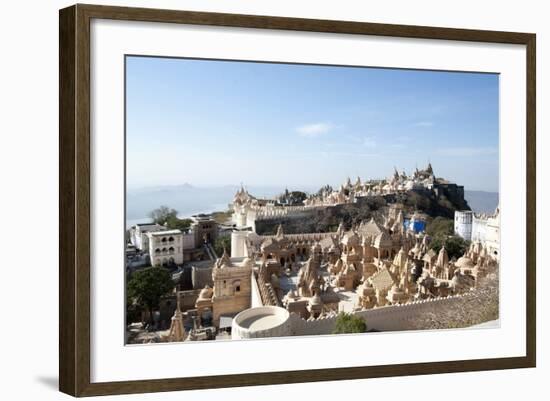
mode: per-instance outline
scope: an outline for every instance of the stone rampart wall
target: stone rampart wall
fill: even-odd
[[[395,305],[358,311],[353,313],[364,318],[367,324],[368,330],[389,331],[398,331],[415,329],[419,329],[417,324],[413,325],[414,320],[426,313],[442,311],[450,307],[464,296],[468,296],[468,294],[455,296],[418,301],[402,305]],[[291,314],[292,334],[297,336],[302,335],[312,335],[331,334],[334,329],[337,315],[333,315],[313,320],[305,320],[294,314]]]

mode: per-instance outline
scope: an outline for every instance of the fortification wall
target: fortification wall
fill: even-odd
[[[420,329],[416,323],[413,327],[413,322],[423,315],[430,312],[435,313],[441,312],[452,306],[463,297],[469,294],[464,294],[445,298],[441,298],[419,301],[402,305],[398,305],[388,306],[354,312],[354,314],[363,317],[366,321],[368,330],[389,331],[398,331],[416,329]],[[292,335],[298,336],[303,335],[310,335],[331,334],[334,329],[337,315],[334,315],[313,320],[305,320],[293,313],[291,317]]]
[[[382,206],[386,206],[386,200],[382,197],[370,197],[359,200],[355,203],[330,206],[310,210],[305,216],[296,216],[292,218],[286,217],[275,218],[270,220],[265,220],[257,221],[255,226],[256,232],[260,235],[274,235],[279,224],[283,224],[285,234],[312,233],[335,231],[339,224],[343,221],[348,225],[372,218],[372,211],[377,210]]]
[[[314,242],[319,241],[330,236],[336,235],[334,232],[327,232],[325,233],[315,233],[293,234],[285,234],[285,239],[291,242]],[[266,240],[270,238],[275,238],[275,235],[259,235],[262,241]]]
[[[276,209],[272,210],[268,210],[261,212],[256,212],[255,216],[255,221],[270,220],[281,218],[299,218],[304,217],[309,215],[320,207],[312,208],[305,208],[298,210],[287,210],[287,208]]]

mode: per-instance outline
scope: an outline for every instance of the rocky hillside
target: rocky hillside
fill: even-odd
[[[444,193],[437,195],[432,191],[419,191],[413,190],[397,195],[389,195],[365,198],[359,198],[356,203],[332,206],[322,209],[318,209],[295,216],[256,222],[256,232],[261,235],[275,234],[278,225],[283,224],[285,233],[303,233],[335,231],[342,220],[347,228],[373,217],[378,218],[385,208],[393,203],[403,203],[406,212],[411,213],[417,210],[426,214],[431,217],[437,217],[454,218],[454,210],[470,210],[469,206],[463,196],[454,194],[450,196]]]

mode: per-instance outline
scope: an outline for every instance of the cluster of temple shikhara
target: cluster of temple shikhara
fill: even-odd
[[[172,320],[171,340],[181,341],[181,326],[186,314],[193,314],[194,328],[186,339],[196,339],[205,321],[215,331],[232,327],[232,338],[262,337],[310,333],[307,324],[329,319],[341,312],[362,314],[374,309],[388,311],[386,321],[393,320],[392,325],[385,325],[383,319],[374,323],[372,329],[403,329],[391,315],[392,308],[403,311],[403,305],[435,302],[474,292],[481,279],[499,263],[494,243],[486,244],[484,239],[475,239],[459,259],[450,258],[445,247],[434,250],[429,236],[425,234],[423,222],[426,216],[406,209],[402,204],[392,203],[383,207],[371,218],[348,228],[342,222],[334,232],[286,234],[283,225],[279,225],[274,235],[258,235],[253,225],[246,225],[251,211],[266,213],[275,207],[273,203],[255,198],[242,188],[235,195],[232,205],[234,228],[231,234],[231,251],[226,250],[209,269],[207,283],[198,288],[193,310],[188,310],[182,315],[179,304]],[[330,199],[347,202],[356,194],[370,195],[420,186],[447,185],[435,177],[430,164],[426,170],[417,171],[410,177],[396,172],[392,178],[381,183],[348,183],[337,191],[319,196],[323,203]],[[287,213],[300,213],[305,206],[286,206]],[[498,210],[494,221],[499,222]],[[327,324],[314,327],[331,327]],[[275,219],[282,215],[272,214]]]
[[[464,188],[441,178],[436,178],[431,163],[424,170],[417,169],[409,176],[405,172],[399,173],[395,168],[393,175],[385,179],[362,181],[359,176],[354,184],[349,177],[336,191],[328,185],[315,194],[311,194],[304,200],[303,205],[293,206],[279,204],[273,199],[262,199],[254,197],[242,188],[236,193],[232,203],[233,211],[233,220],[238,227],[250,227],[254,228],[256,221],[267,219],[286,217],[316,209],[339,205],[356,203],[360,200],[374,197],[394,195],[410,191],[431,192],[438,196],[457,197],[463,200]]]
[[[342,184],[338,190],[326,190],[316,195],[310,196],[304,203],[308,206],[330,205],[354,202],[356,197],[374,196],[401,192],[416,189],[431,189],[437,181],[430,162],[425,170],[416,169],[409,177],[404,171],[400,174],[395,168],[393,175],[387,179],[383,180],[370,180],[363,182],[359,176],[353,184],[350,177],[347,178],[346,182]]]
[[[473,289],[490,263],[497,263],[489,255],[481,242],[474,242],[466,254],[457,260],[451,260],[444,247],[437,252],[430,248],[429,236],[405,229],[403,213],[395,204],[389,210],[387,218],[383,224],[372,219],[346,231],[342,223],[335,233],[301,234],[284,235],[282,225],[275,236],[259,236],[249,233],[246,240],[247,252],[257,260],[259,281],[265,287],[264,304],[282,306],[305,318],[317,318],[323,313],[345,309],[350,312],[359,309],[406,303],[415,300],[433,297],[444,297]]]
[[[238,255],[230,257],[227,251],[216,261],[212,269],[212,286],[206,285],[200,292],[195,304],[198,321],[207,316],[212,319],[212,326],[220,328],[224,318],[232,320],[233,338],[261,337],[279,335],[300,335],[292,331],[291,319],[284,318],[274,326],[290,325],[287,331],[275,331],[268,323],[254,325],[255,320],[260,322],[276,309],[282,309],[309,322],[335,315],[342,311],[353,313],[375,308],[396,306],[428,299],[438,299],[473,291],[490,266],[498,263],[480,241],[473,242],[465,254],[457,260],[450,259],[444,246],[437,252],[430,248],[430,238],[422,232],[418,233],[405,227],[403,212],[398,205],[391,205],[383,222],[377,222],[374,218],[348,230],[341,224],[335,233],[285,234],[281,225],[274,236],[262,236],[250,231],[234,231],[233,236],[232,251]],[[250,315],[243,329],[237,319],[243,313]]]

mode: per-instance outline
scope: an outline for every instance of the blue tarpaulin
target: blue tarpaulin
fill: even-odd
[[[411,230],[415,232],[416,233],[424,232],[426,223],[424,221],[420,220],[412,219],[414,220],[404,220],[404,225],[405,229]]]

